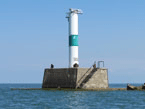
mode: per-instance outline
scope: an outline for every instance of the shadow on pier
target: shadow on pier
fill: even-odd
[[[85,74],[82,77],[79,81],[78,80],[77,87],[76,88],[82,88],[85,83],[87,83],[97,70],[97,68],[93,68],[93,69],[92,68],[89,68]],[[90,70],[92,70],[91,72]],[[89,71],[90,71],[90,72]]]

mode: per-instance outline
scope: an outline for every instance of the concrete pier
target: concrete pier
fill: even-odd
[[[44,74],[42,88],[74,88],[87,89],[104,88],[108,88],[108,69],[104,68],[58,68],[54,69],[45,69]]]
[[[128,89],[124,88],[100,88],[86,89],[78,89],[64,88],[11,88],[11,90],[43,90],[54,91],[58,90],[67,91],[125,91]]]

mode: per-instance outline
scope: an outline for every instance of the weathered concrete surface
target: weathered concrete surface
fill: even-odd
[[[62,68],[60,69],[45,69],[43,81],[42,88],[81,88],[86,89],[103,88],[108,88],[108,70],[104,68],[86,68]]]
[[[103,68],[89,68],[91,69],[85,68],[78,68],[77,75],[77,87],[85,89],[92,88],[106,88],[110,87],[108,85],[108,74],[107,69]]]
[[[64,88],[75,88],[76,86],[76,78],[77,80],[76,76],[77,72],[77,68],[68,68],[70,69],[66,68],[63,68],[59,69],[46,69],[45,68],[43,81],[42,88],[59,88],[57,87]]]

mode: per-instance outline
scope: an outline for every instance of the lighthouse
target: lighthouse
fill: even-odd
[[[69,68],[71,68],[75,65],[73,64],[77,64],[79,65],[78,50],[78,45],[79,47],[78,42],[78,14],[82,14],[83,13],[82,10],[78,9],[74,9],[70,8],[68,13],[67,14],[66,18],[68,18],[69,28]]]
[[[96,63],[95,63],[89,68],[79,68],[78,51],[79,47],[78,49],[78,14],[82,14],[82,11],[79,9],[73,9],[71,8],[67,14],[66,18],[68,19],[69,29],[69,68],[54,68],[53,64],[52,66],[51,64],[51,68],[47,68],[44,70],[44,74],[42,88],[71,88],[92,89],[90,90],[95,89],[101,88],[100,89],[104,88],[105,89],[109,87],[108,82],[108,69],[104,68],[104,61],[99,61],[98,63],[98,67],[96,67]],[[103,62],[103,68],[100,67],[100,62]]]

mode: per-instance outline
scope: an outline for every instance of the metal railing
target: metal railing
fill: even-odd
[[[104,66],[104,61],[98,61],[98,68],[102,68],[100,66],[102,62],[103,64],[103,68]]]

